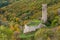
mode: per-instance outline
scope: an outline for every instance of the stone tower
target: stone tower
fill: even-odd
[[[42,4],[42,21],[45,23],[47,20],[47,4]]]

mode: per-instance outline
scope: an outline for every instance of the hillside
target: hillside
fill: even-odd
[[[60,40],[60,11],[59,13],[60,9],[60,5],[59,7],[60,3],[60,0],[14,0],[14,2],[12,2],[12,3],[1,8],[0,9],[0,30],[1,34],[0,32],[1,39],[0,40],[5,40],[3,39],[10,40]],[[34,26],[39,24],[41,22],[42,12],[42,4],[47,4],[48,15],[46,16],[48,16],[47,21],[46,23],[42,23],[47,27],[40,28],[35,31],[24,34],[23,31],[25,27],[25,24],[29,24],[30,26]],[[32,29],[33,28],[29,29],[32,30]],[[8,1],[11,2],[10,0]]]
[[[20,2],[17,2],[10,5],[9,5],[1,9],[4,9],[6,12],[5,14],[7,14],[5,18],[6,18],[6,20],[9,20],[9,21],[11,20],[14,21],[15,20],[16,23],[16,20],[20,21],[23,20],[22,22],[27,20],[27,23],[29,20],[32,20],[32,19],[40,19],[41,18],[41,5],[43,3],[43,1],[41,1],[39,2],[39,0],[36,1],[33,1],[33,0],[30,1],[20,1]],[[51,14],[50,12],[53,12],[55,15],[57,12],[56,10],[60,7],[59,5],[60,5],[59,0],[58,3],[55,3],[49,6],[48,6],[48,15]],[[8,19],[6,17],[12,16]],[[47,3],[48,4],[50,3],[50,0],[49,3]],[[13,17],[14,19],[12,19]],[[55,2],[53,1],[53,2]],[[27,3],[29,3],[27,4]],[[56,5],[58,5],[56,6]],[[10,15],[8,16],[8,15]],[[35,16],[37,16],[35,17]],[[36,5],[37,5],[37,6]],[[25,23],[24,24],[25,24]]]

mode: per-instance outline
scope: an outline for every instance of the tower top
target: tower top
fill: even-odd
[[[47,4],[42,4],[42,7],[47,7]]]

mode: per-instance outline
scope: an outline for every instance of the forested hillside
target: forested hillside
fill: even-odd
[[[5,40],[3,39],[7,40],[11,39],[9,40],[16,40],[14,39],[19,40],[60,40],[60,11],[59,13],[60,9],[60,5],[59,7],[60,3],[60,0],[0,0],[0,32],[1,30],[0,36],[1,36],[0,40]],[[36,21],[35,26],[37,23],[38,25],[40,21],[42,16],[42,4],[47,4],[47,9],[48,11],[47,10],[48,14],[47,22],[43,25],[46,25],[46,27],[44,27],[33,32],[24,34],[23,32],[24,28],[24,25],[30,23],[32,24],[29,25],[33,25],[33,23],[30,22],[35,20]]]
[[[17,1],[20,1],[18,0],[0,0],[0,8],[8,5],[13,3]]]

